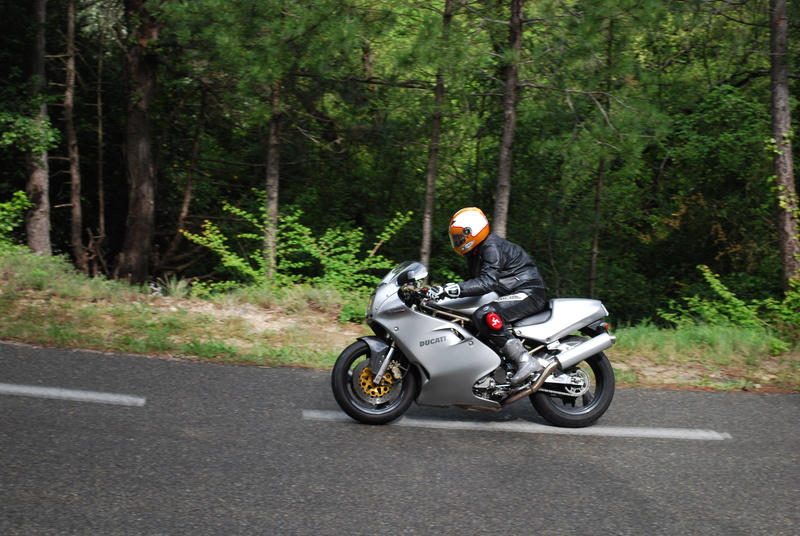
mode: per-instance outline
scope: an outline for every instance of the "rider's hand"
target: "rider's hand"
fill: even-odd
[[[436,286],[429,289],[427,293],[427,299],[438,300],[444,297],[455,298],[460,297],[460,286],[456,283],[446,283],[444,286]]]
[[[451,282],[444,285],[444,289],[443,290],[446,295],[451,298],[455,298],[459,297],[461,292],[460,287],[458,283]]]
[[[427,294],[427,298],[432,300],[437,301],[445,294],[445,289],[441,286],[436,286],[428,289]]]

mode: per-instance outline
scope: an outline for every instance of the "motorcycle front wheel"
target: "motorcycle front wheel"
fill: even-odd
[[[574,428],[585,427],[595,423],[607,410],[613,398],[615,390],[614,371],[606,355],[602,351],[588,358],[577,365],[561,372],[579,380],[580,385],[555,385],[545,383],[541,389],[530,396],[533,407],[546,420],[555,426]]]
[[[345,413],[360,423],[378,425],[389,423],[404,414],[414,400],[418,384],[416,376],[406,363],[399,362],[386,373],[380,383],[373,383],[375,373],[369,369],[369,347],[364,341],[357,341],[344,350],[337,359],[331,375],[331,382],[334,398]]]

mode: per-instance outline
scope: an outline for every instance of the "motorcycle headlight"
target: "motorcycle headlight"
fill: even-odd
[[[375,296],[374,292],[370,297],[366,308],[365,315],[367,318],[371,316],[373,306],[375,297]]]

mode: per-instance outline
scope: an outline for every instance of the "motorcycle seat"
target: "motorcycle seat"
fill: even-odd
[[[548,302],[546,309],[532,315],[524,318],[513,324],[512,327],[516,328],[538,324],[544,323],[550,319],[552,312],[552,300]]]

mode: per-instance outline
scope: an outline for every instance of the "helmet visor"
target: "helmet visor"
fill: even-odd
[[[462,233],[454,234],[449,234],[452,247],[455,249],[460,248],[465,243],[467,239],[466,235]]]

